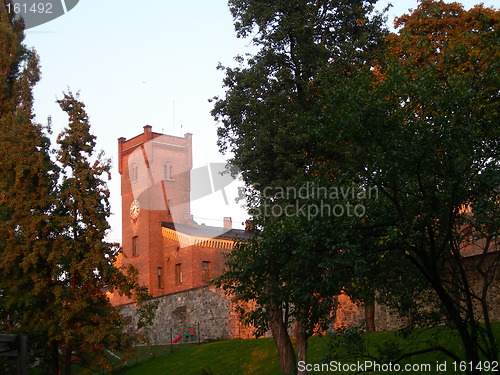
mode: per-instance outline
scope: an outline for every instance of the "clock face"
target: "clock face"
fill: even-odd
[[[130,207],[130,215],[132,219],[137,219],[140,213],[140,205],[138,201],[137,200],[133,200]]]

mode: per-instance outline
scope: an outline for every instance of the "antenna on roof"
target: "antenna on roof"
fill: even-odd
[[[175,114],[175,99],[173,102],[173,133],[175,136],[175,121],[176,123]]]

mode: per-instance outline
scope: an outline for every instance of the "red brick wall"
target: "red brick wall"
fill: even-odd
[[[118,139],[119,157],[119,170],[121,177],[122,211],[122,245],[124,254],[123,262],[133,264],[139,271],[139,279],[140,283],[149,287],[151,293],[156,296],[166,293],[167,283],[167,255],[161,228],[162,221],[172,221],[172,217],[167,208],[167,202],[171,202],[171,210],[177,220],[190,210],[190,171],[192,167],[192,153],[191,134],[187,134],[182,138],[152,132],[151,126],[145,126],[143,133],[128,140],[122,138]],[[131,203],[135,199],[139,201],[141,208],[139,216],[134,219],[129,212]],[[139,252],[137,257],[132,255],[132,240],[134,236],[138,237]],[[158,267],[162,268],[163,288],[158,288]],[[137,168],[136,178],[130,178],[134,168]],[[167,165],[167,176],[164,175],[164,165]],[[171,165],[173,169],[171,178],[169,169]]]
[[[225,262],[225,258],[224,251],[215,248],[192,246],[181,248],[178,243],[164,238],[164,263],[165,267],[164,280],[165,287],[157,295],[175,292],[202,286],[207,284],[202,271],[202,262],[210,262],[211,270],[211,278],[215,278],[221,274],[223,270]],[[177,263],[182,265],[182,284],[176,284],[176,268]]]

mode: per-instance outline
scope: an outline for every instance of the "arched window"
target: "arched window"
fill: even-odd
[[[163,288],[163,284],[162,271],[162,267],[157,267],[158,287],[159,288]]]
[[[203,282],[207,283],[210,282],[210,281],[212,277],[212,267],[211,262],[207,261],[202,261],[202,278]]]
[[[131,182],[136,182],[138,178],[138,171],[137,164],[135,163],[133,163],[130,168],[130,178]]]
[[[168,161],[164,163],[163,168],[163,175],[165,180],[173,180],[173,166],[171,162],[169,161]]]
[[[179,263],[175,265],[175,276],[176,284],[182,284],[182,265],[183,264]]]
[[[132,255],[133,257],[137,257],[139,254],[139,249],[138,236],[134,236],[132,239]]]

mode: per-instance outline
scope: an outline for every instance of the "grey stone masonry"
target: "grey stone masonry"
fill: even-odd
[[[209,339],[241,337],[243,327],[240,327],[239,318],[232,303],[223,291],[210,286],[203,286],[184,291],[161,296],[154,298],[159,303],[153,320],[153,324],[141,332],[148,338],[150,344],[167,344],[182,334],[185,328],[190,327],[195,329],[196,341],[202,341]],[[122,313],[129,325],[129,331],[137,324],[136,307],[132,304],[122,306]]]

